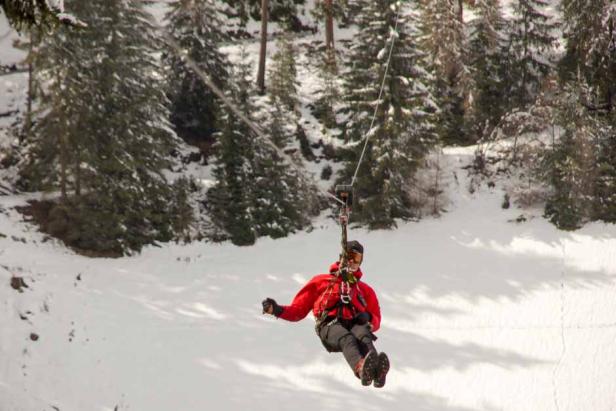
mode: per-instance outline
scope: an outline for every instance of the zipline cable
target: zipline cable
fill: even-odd
[[[350,185],[341,185],[336,188],[336,193],[340,203],[344,200],[340,208],[340,220],[342,228],[342,266],[346,265],[347,261],[346,238],[347,240],[347,226],[350,220],[350,214],[353,195],[353,189],[359,169],[363,160],[376,118],[387,77],[394,48],[395,40],[398,35],[398,27],[400,11],[402,7],[401,2],[397,2],[396,16],[393,31],[390,31],[391,39],[391,43],[383,76],[381,83],[377,101],[368,132],[366,133],[364,145],[354,173]]]
[[[395,23],[393,31],[391,34],[391,44],[385,69],[377,101],[370,126],[366,134],[365,141],[359,160],[350,185],[354,186],[355,181],[366,151],[369,140],[372,134],[372,130],[375,122],[386,80],[389,69],[391,58],[393,51],[395,40],[398,35],[397,30],[398,26],[400,9],[402,8],[401,2],[397,2],[397,6]]]
[[[152,18],[150,20],[152,24],[166,35],[164,40],[176,54],[178,57],[182,58],[212,92],[242,121],[255,133],[260,140],[272,148],[281,158],[286,159],[289,164],[298,171],[300,178],[305,179],[305,169],[301,169],[292,158],[282,150],[251,120],[218,88],[210,78],[183,49],[166,29]],[[385,85],[390,65],[398,27],[400,11],[402,7],[401,3],[397,1],[396,17],[393,31],[391,34],[391,44],[375,108],[369,129],[366,135],[364,145],[354,173],[350,186],[353,187],[356,180],[359,169],[364,158],[367,147],[377,115]],[[331,193],[322,189],[313,181],[305,181],[310,185],[314,187],[317,191],[334,200],[343,206],[347,206],[347,204],[339,198]]]

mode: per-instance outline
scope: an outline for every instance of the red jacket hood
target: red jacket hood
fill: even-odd
[[[334,262],[334,263],[330,265],[330,269],[329,270],[330,274],[332,274],[336,273],[339,269],[340,262]],[[352,274],[359,280],[359,278],[360,280],[363,274],[360,267],[358,270]]]

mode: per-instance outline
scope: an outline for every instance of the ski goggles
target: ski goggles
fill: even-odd
[[[348,261],[350,262],[354,262],[358,264],[359,264],[362,262],[363,258],[363,254],[353,251],[349,251],[347,254]]]

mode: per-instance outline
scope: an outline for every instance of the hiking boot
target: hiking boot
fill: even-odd
[[[377,365],[378,357],[376,352],[370,351],[365,357],[358,361],[355,367],[355,374],[360,378],[362,385],[367,386],[371,385],[374,379]]]
[[[386,376],[390,368],[390,363],[388,358],[385,353],[381,352],[377,357],[377,362],[375,368],[375,373],[373,386],[377,388],[381,388],[385,385],[386,381]]]

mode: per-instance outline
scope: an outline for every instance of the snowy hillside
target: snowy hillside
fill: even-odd
[[[0,169],[0,411],[335,411],[340,410],[393,411],[609,411],[616,407],[616,226],[593,222],[574,232],[560,231],[543,217],[543,209],[501,208],[505,192],[511,192],[516,183],[501,176],[491,180],[468,176],[476,147],[446,147],[440,159],[444,209],[441,217],[425,217],[419,222],[399,223],[396,230],[369,231],[352,227],[349,236],[365,245],[364,279],[378,295],[383,319],[375,346],[389,355],[392,365],[385,388],[362,387],[340,354],[327,354],[316,335],[312,315],[295,324],[261,314],[261,301],[268,296],[286,305],[312,276],[325,272],[339,254],[340,226],[326,212],[313,221],[312,228],[281,239],[259,238],[254,246],[238,247],[226,242],[169,243],[146,247],[140,254],[116,259],[83,257],[41,232],[16,209],[49,194],[13,194],[15,167]],[[340,143],[309,109],[321,85],[310,49],[323,40],[323,33],[300,34],[294,40],[301,50],[297,60],[300,83],[298,116],[310,142]],[[0,131],[0,163],[8,146],[16,144],[9,128],[24,114],[27,73],[0,76]],[[25,55],[11,46],[17,35],[0,15],[0,64],[18,63]],[[215,182],[211,167],[194,162],[175,170],[173,176],[188,174],[208,188]],[[338,171],[343,165],[324,160],[304,164],[316,180],[326,164]],[[256,38],[242,41],[256,70],[258,44]],[[233,64],[243,59],[237,43],[221,47]],[[353,29],[336,29],[336,41],[353,38]],[[166,0],[151,7],[159,21],[166,11]],[[276,51],[274,37],[267,45],[269,59]],[[260,25],[252,21],[248,31],[254,34]],[[328,188],[332,180],[320,180],[321,188]]]
[[[314,231],[279,240],[260,239],[256,246],[247,248],[199,243],[149,248],[135,258],[91,259],[75,255],[53,240],[48,241],[13,210],[25,197],[1,197],[0,232],[0,324],[1,330],[0,409],[13,411],[54,410],[291,410],[338,409],[391,410],[610,410],[615,402],[616,336],[616,227],[596,224],[574,233],[560,232],[538,216],[522,223],[512,222],[521,212],[501,209],[502,191],[484,185],[473,195],[468,194],[466,172],[460,169],[471,157],[461,150],[448,150],[445,155],[450,181],[451,211],[439,218],[401,225],[397,231],[351,231],[366,247],[365,280],[375,288],[381,300],[383,323],[376,346],[390,355],[393,367],[385,389],[362,388],[340,355],[325,353],[314,333],[312,318],[294,324],[260,315],[260,301],[267,295],[287,304],[301,285],[313,275],[324,271],[336,256],[340,229],[331,220],[322,220]],[[20,292],[10,287],[11,276],[21,276],[29,287]]]

